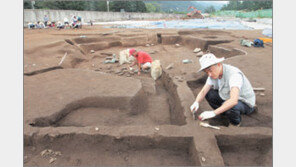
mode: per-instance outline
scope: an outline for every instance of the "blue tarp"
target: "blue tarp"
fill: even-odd
[[[266,28],[268,29],[264,29],[262,33],[264,35],[270,37],[272,37],[272,29]]]
[[[138,22],[136,21],[132,23],[124,24],[109,26],[104,26],[107,28],[138,28],[151,29],[164,28],[185,29],[201,28],[212,29],[226,29],[245,30],[253,29],[251,28],[241,24],[240,21],[233,20],[229,21],[227,20],[223,20],[219,21],[215,19],[190,19],[188,20],[181,20],[161,21],[151,21],[145,22],[145,24],[142,23],[144,22]]]

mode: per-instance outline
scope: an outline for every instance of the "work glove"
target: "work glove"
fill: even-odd
[[[199,103],[195,101],[191,106],[190,108],[191,112],[195,113],[198,109],[199,107]]]
[[[216,116],[217,115],[213,112],[215,111],[204,111],[204,112],[200,114],[199,119],[203,121],[204,120],[212,118]]]

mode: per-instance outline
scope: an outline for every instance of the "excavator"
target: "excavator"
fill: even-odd
[[[204,16],[202,15],[200,10],[198,10],[193,6],[189,6],[187,10],[193,9],[193,11],[189,12],[188,14],[187,12],[187,17],[193,18],[197,18],[204,19]]]

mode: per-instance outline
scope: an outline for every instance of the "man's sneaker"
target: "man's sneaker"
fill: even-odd
[[[241,121],[239,124],[235,125],[231,123],[230,122],[228,127],[240,127],[241,125]]]

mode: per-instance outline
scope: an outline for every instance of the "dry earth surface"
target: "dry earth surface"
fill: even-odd
[[[239,44],[241,39],[253,40],[260,37],[264,37],[261,30],[204,30],[194,29],[190,30],[160,29],[149,30],[145,29],[107,29],[100,26],[84,26],[83,29],[74,30],[68,29],[63,30],[47,29],[36,30],[24,29],[24,166],[76,166],[137,165],[160,166],[164,165],[177,166],[261,166],[272,165],[272,44],[267,44],[264,48],[244,47]],[[225,63],[235,66],[242,70],[250,81],[253,87],[266,89],[256,93],[256,102],[259,108],[258,113],[248,116],[242,115],[242,127],[233,127],[219,117],[209,121],[211,124],[219,126],[220,130],[199,127],[199,121],[194,119],[189,109],[197,94],[203,85],[206,78],[205,73],[196,73],[200,67],[198,57],[192,51],[196,48],[201,48],[203,52],[209,51],[220,57],[226,57]],[[149,53],[154,60],[159,59],[162,65],[163,75],[155,82],[148,73],[143,73],[139,76],[128,70],[128,64],[104,64],[103,62],[114,54],[118,56],[120,51],[129,48],[135,48]],[[203,102],[198,112],[211,109],[207,103]],[[193,61],[188,64],[181,63],[185,58]],[[173,63],[171,70],[165,68]],[[67,54],[61,63],[66,52]]]

